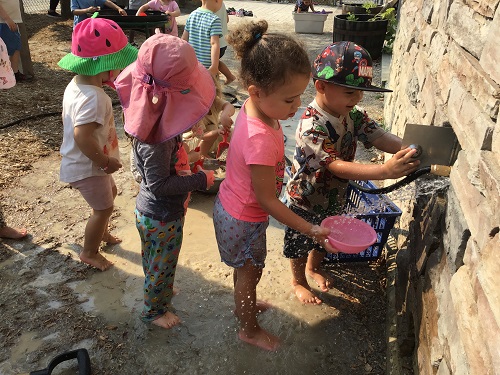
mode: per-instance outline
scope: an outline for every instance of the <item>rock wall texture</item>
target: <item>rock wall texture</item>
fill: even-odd
[[[400,18],[392,60],[388,84],[395,92],[386,96],[384,116],[392,132],[403,136],[406,123],[442,126],[445,122],[452,125],[461,147],[449,179],[450,187],[405,203],[397,238],[398,247],[396,280],[397,340],[400,354],[411,359],[412,372],[420,374],[500,374],[500,124],[498,118],[500,96],[500,0],[400,0]]]

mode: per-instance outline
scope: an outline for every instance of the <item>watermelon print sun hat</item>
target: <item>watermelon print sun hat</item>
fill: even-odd
[[[189,130],[205,116],[211,107],[216,95],[214,81],[208,70],[198,61],[193,47],[187,42],[178,37],[159,33],[149,38],[142,44],[136,61],[121,72],[114,82],[123,109],[125,120],[124,128],[126,132],[143,143],[154,144],[162,143]]]
[[[312,65],[312,73],[313,79],[333,83],[337,85],[364,91],[383,92],[393,92],[390,90],[372,85],[373,71],[373,63],[370,54],[362,47],[350,41],[341,41],[329,45],[317,56]]]
[[[89,18],[77,24],[73,31],[71,52],[62,58],[57,64],[62,68],[68,70],[80,75],[94,76],[100,73],[124,68],[136,60],[138,52],[136,48],[129,44],[126,36],[121,28],[114,21],[103,18],[94,18],[96,14],[91,18]]]

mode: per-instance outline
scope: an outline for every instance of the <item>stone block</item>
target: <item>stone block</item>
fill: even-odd
[[[500,44],[500,12],[498,9],[490,25],[489,30],[482,53],[480,57],[480,63],[484,70],[496,83],[500,84],[500,71],[498,68],[497,62],[500,61],[500,52],[498,47]]]
[[[434,76],[439,73],[441,62],[447,54],[449,40],[446,35],[445,35],[440,31],[442,30],[438,30],[433,33],[430,42],[430,47],[428,51],[428,63],[430,67],[430,70]]]
[[[484,189],[484,193],[487,201],[489,201],[491,207],[496,208],[500,208],[500,169],[499,154],[489,151],[483,151],[480,155],[478,166],[478,174],[479,180]],[[497,229],[500,224],[500,210],[496,209],[493,209],[492,212],[494,216],[492,221],[497,223]]]
[[[437,94],[435,90],[436,85],[432,74],[427,73],[423,85],[420,87],[422,88],[418,96],[418,103],[417,108],[422,118],[422,124],[433,124],[434,122],[436,107],[436,105],[441,103],[436,103],[436,100],[439,100],[439,96]]]
[[[500,85],[492,79],[490,75],[482,67],[478,59],[473,56],[455,43],[450,43],[449,48],[449,59],[455,74],[466,89],[477,102],[479,107],[485,112],[488,117],[497,119],[500,101]]]
[[[481,109],[477,102],[460,81],[454,79],[451,84],[450,89],[450,95],[448,103],[448,113],[454,130],[462,149],[467,151],[469,154],[476,153],[480,150],[490,150],[492,143],[492,136],[494,127],[494,123]],[[479,155],[474,155],[475,159]]]
[[[468,369],[468,374],[487,374],[492,365],[490,356],[479,320],[479,316],[475,299],[475,294],[471,285],[471,276],[467,267],[463,266],[453,275],[450,285],[450,292],[452,297],[454,309],[456,313],[454,317],[457,319],[457,324],[461,342],[464,349],[463,355],[465,356]]]
[[[452,186],[448,191],[447,199],[448,199],[446,210],[445,223],[445,228],[443,238],[443,246],[446,250],[447,255],[451,269],[450,272],[453,272],[465,263],[465,256],[470,237],[470,231],[460,206],[460,202],[454,187]]]
[[[474,10],[478,13],[484,16],[492,19],[496,8],[498,4],[498,0],[464,0],[465,4]]]
[[[480,248],[484,247],[489,240],[489,236],[493,228],[497,227],[499,223],[491,221],[493,218],[492,209],[489,202],[485,197],[478,182],[477,171],[472,171],[464,152],[460,152],[456,162],[452,170],[450,177],[451,182],[459,200],[461,209],[472,236]]]
[[[454,1],[450,5],[447,24],[444,31],[462,47],[477,58],[481,56],[482,50],[488,34],[490,21],[485,17],[477,13],[462,2],[458,1]]]
[[[437,83],[439,90],[438,94],[443,102],[447,102],[449,97],[450,89],[450,85],[453,80],[456,76],[456,75],[452,66],[449,59],[449,53],[443,56],[438,69],[436,73],[436,77]]]

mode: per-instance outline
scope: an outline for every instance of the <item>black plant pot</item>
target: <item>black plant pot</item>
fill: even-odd
[[[356,14],[357,21],[353,21],[347,20],[348,14],[343,14],[334,16],[333,29],[333,42],[346,41],[351,41],[365,48],[370,54],[373,60],[380,58],[381,56],[388,25],[388,20],[367,21],[374,16],[365,14]]]

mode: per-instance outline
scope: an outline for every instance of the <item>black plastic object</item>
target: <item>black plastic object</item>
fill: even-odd
[[[91,375],[91,366],[90,359],[87,349],[82,348],[75,350],[66,352],[59,355],[52,359],[49,365],[46,369],[34,371],[30,372],[30,375],[50,375],[56,366],[63,362],[70,360],[77,359],[78,363],[79,375]]]
[[[412,173],[408,175],[403,179],[391,185],[381,188],[374,188],[362,186],[354,181],[349,181],[350,185],[363,192],[369,194],[385,194],[392,191],[402,187],[408,184],[416,179],[421,176],[430,172],[432,167],[425,167],[420,169],[419,169]]]
[[[125,9],[127,16],[121,16],[116,10],[112,9],[101,9],[98,13],[98,18],[104,18],[112,20],[118,23],[118,24],[132,22],[132,23],[153,22],[159,22],[161,21],[166,22],[169,20],[169,16],[159,11],[146,11],[146,16],[136,16],[136,10]]]

